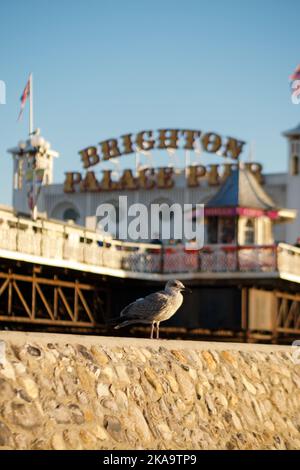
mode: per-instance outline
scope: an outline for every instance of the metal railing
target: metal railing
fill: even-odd
[[[300,276],[300,248],[295,247],[291,245],[283,243],[279,243],[277,252],[278,262],[278,269],[279,271]]]
[[[168,246],[156,244],[134,243],[102,239],[97,232],[57,221],[40,219],[36,221],[15,216],[10,212],[0,210],[0,249],[51,259],[72,261],[89,265],[105,267],[140,273],[184,273],[253,272],[257,273],[282,271],[300,276],[300,250],[288,244],[244,246],[228,245],[211,245],[198,249],[187,248],[183,245]]]

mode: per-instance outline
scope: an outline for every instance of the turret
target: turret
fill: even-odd
[[[282,135],[286,137],[288,141],[288,173],[292,176],[296,176],[300,174],[300,123],[296,128],[283,132]]]
[[[35,218],[37,209],[37,203],[38,197],[43,186],[46,186],[53,183],[53,159],[59,155],[56,151],[52,150],[50,144],[40,134],[40,130],[36,129],[26,141],[20,141],[17,147],[15,147],[7,150],[12,154],[13,160],[13,207],[16,212],[20,212],[30,214]]]

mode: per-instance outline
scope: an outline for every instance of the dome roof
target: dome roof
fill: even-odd
[[[300,124],[299,122],[298,126],[297,126],[294,128],[283,132],[282,135],[286,137],[300,136]]]
[[[244,168],[237,168],[232,171],[215,195],[206,203],[206,207],[241,207],[266,210],[273,210],[277,208],[274,202],[265,191],[252,173]]]

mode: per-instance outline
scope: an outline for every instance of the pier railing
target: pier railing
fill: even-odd
[[[281,242],[278,246],[277,255],[278,261],[277,263],[279,271],[295,275],[300,277],[300,248],[295,247]]]
[[[233,245],[209,245],[199,249],[182,245],[170,246],[155,244],[135,243],[101,239],[100,235],[94,231],[56,221],[40,219],[35,221],[22,217],[17,217],[7,211],[0,211],[0,250],[12,251],[20,254],[25,254],[55,260],[65,260],[95,266],[140,273],[159,273],[163,274],[178,273],[218,273],[222,272],[263,273],[281,271],[300,276],[300,249],[287,244],[237,246]]]

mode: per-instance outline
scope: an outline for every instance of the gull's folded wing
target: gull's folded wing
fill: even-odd
[[[130,304],[122,310],[121,315],[121,320],[132,320],[136,319],[148,320],[150,321],[155,318],[156,315],[165,309],[168,303],[169,298],[164,291],[160,291],[149,295]]]

